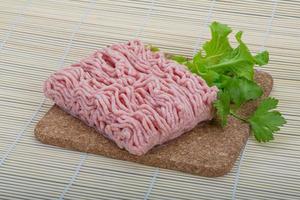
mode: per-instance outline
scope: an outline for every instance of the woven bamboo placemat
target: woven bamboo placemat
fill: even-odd
[[[215,1],[183,0],[179,1],[161,0],[143,0],[139,1],[127,0],[98,0],[57,1],[49,0],[0,0],[0,199],[300,199],[300,95],[299,91],[300,81],[299,53],[300,49],[300,1]],[[288,122],[275,137],[275,141],[265,144],[260,144],[250,139],[231,173],[223,177],[215,178],[205,178],[168,170],[161,169],[58,148],[42,144],[35,139],[33,133],[34,126],[53,104],[42,96],[42,82],[56,69],[73,63],[94,50],[116,42],[126,41],[137,37],[148,43],[161,47],[163,51],[191,56],[209,36],[208,24],[214,20],[228,24],[235,30],[244,30],[244,39],[254,53],[267,48],[271,55],[270,63],[264,70],[270,72],[274,78],[274,88],[272,95],[280,100],[279,108],[284,114]]]

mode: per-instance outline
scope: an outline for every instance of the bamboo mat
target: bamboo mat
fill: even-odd
[[[300,199],[300,94],[299,90],[300,84],[300,1],[253,1],[155,0],[118,0],[114,1],[104,0],[95,1],[81,0],[60,1],[40,0],[0,0],[0,199],[214,199]],[[235,30],[243,30],[246,42],[254,53],[266,48],[270,51],[271,61],[265,70],[271,73],[276,80],[272,95],[280,100],[280,108],[289,123],[276,135],[275,141],[265,144],[260,144],[250,139],[231,173],[223,177],[215,178],[205,178],[136,164],[63,149],[42,144],[35,140],[33,133],[34,126],[50,107],[52,103],[44,98],[42,92],[42,82],[54,71],[78,60],[94,50],[116,42],[126,41],[137,37],[148,43],[158,46],[164,51],[191,56],[209,36],[208,24],[214,20],[228,24]]]

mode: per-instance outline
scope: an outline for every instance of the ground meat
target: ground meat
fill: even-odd
[[[115,44],[95,52],[87,58],[77,63],[59,70],[50,76],[44,85],[44,94],[67,112],[83,121],[88,125],[94,127],[97,131],[115,142],[120,148],[124,148],[134,155],[143,155],[153,147],[175,138],[192,129],[201,121],[210,120],[213,116],[212,102],[216,99],[217,87],[208,87],[204,80],[188,71],[185,67],[168,59],[160,52],[151,52],[140,40],[134,40],[124,44]]]

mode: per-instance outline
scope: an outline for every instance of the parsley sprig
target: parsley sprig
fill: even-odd
[[[255,100],[262,96],[263,92],[260,86],[253,80],[254,74],[254,65],[262,66],[267,64],[269,60],[269,55],[268,51],[263,51],[254,56],[251,53],[247,46],[242,40],[242,31],[238,32],[235,36],[238,43],[238,47],[234,48],[230,45],[228,36],[232,32],[231,28],[224,24],[213,22],[210,26],[212,38],[203,45],[201,50],[190,60],[183,56],[174,56],[171,58],[179,63],[186,65],[190,71],[199,75],[211,86],[214,85],[219,88],[218,97],[214,104],[217,111],[217,116],[220,120],[223,127],[227,124],[227,120],[230,115],[249,124],[254,135],[257,141],[262,142],[266,142],[273,139],[273,133],[279,130],[279,127],[286,123],[280,112],[273,110],[277,107],[278,101],[274,98],[268,98],[263,100],[253,114],[249,118],[244,118],[238,115],[236,111],[241,105],[251,100]]]

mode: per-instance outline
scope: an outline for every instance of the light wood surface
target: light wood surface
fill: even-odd
[[[100,0],[96,1],[80,0],[69,1],[37,0],[0,0],[0,199],[300,199],[300,77],[300,39],[300,1],[261,1],[249,0],[245,1],[149,0],[134,1],[130,0]],[[55,70],[78,60],[94,50],[116,42],[126,41],[138,37],[144,41],[160,47],[167,52],[192,56],[194,51],[209,37],[208,24],[214,20],[228,24],[235,30],[243,30],[245,40],[253,52],[269,49],[272,61],[263,69],[274,76],[274,87],[272,95],[280,100],[279,108],[284,114],[288,122],[271,143],[260,144],[250,138],[244,152],[229,175],[218,178],[207,178],[115,160],[95,155],[66,150],[42,144],[34,138],[33,130],[36,123],[53,104],[44,98],[42,92],[42,82]]]

